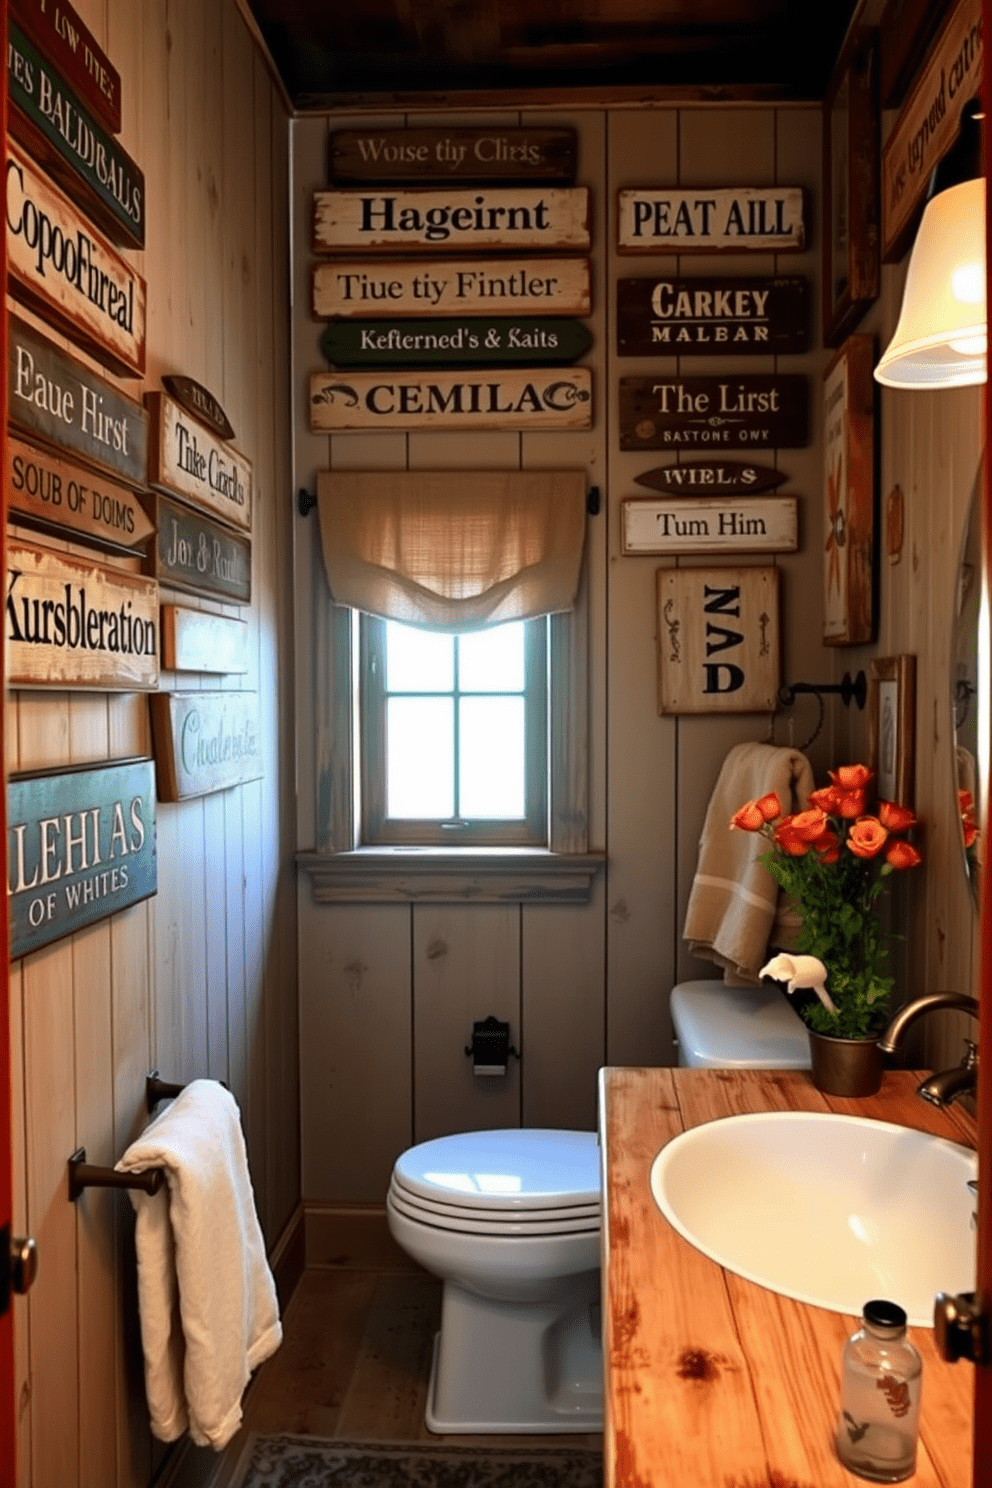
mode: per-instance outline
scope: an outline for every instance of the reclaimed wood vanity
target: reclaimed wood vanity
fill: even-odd
[[[922,1074],[887,1073],[879,1096],[854,1101],[822,1096],[803,1072],[606,1068],[600,1072],[600,1129],[607,1203],[603,1233],[606,1488],[850,1488],[859,1481],[840,1464],[832,1447],[839,1406],[841,1351],[859,1320],[796,1302],[737,1277],[700,1253],[671,1227],[654,1204],[649,1178],[652,1161],[666,1142],[689,1127],[739,1113],[785,1110],[824,1111],[873,1118],[933,1133],[966,1146],[976,1146],[976,1123],[959,1105],[938,1111],[914,1094]],[[924,1362],[919,1455],[913,1488],[963,1488],[972,1481],[973,1367],[940,1360],[929,1329],[909,1330]],[[920,1193],[921,1224],[926,1224],[927,1194]]]

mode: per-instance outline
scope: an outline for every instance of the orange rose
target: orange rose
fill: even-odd
[[[792,819],[787,819],[775,829],[774,839],[776,846],[786,853],[791,856],[802,856],[807,854],[811,849],[812,844],[808,839],[798,836],[791,828],[789,824]]]
[[[838,837],[833,831],[827,830],[813,842],[812,846],[824,864],[833,864],[839,860],[840,844]]]
[[[835,814],[846,820],[855,820],[864,813],[865,801],[865,793],[861,790],[855,790],[849,791],[837,790],[838,799]]]
[[[783,811],[777,792],[773,791],[765,795],[755,803],[764,820],[771,821],[781,816]]]
[[[886,861],[895,869],[906,869],[916,866],[922,861],[921,854],[908,842],[900,840],[892,842],[886,852]]]
[[[855,790],[864,790],[873,777],[873,772],[863,765],[855,764],[840,767],[836,770],[828,771],[833,784],[846,791]]]
[[[757,801],[749,801],[736,812],[730,823],[731,829],[737,828],[747,831],[758,831],[764,823],[765,819]]]
[[[790,824],[791,831],[802,840],[812,843],[827,830],[827,822],[826,813],[821,809],[815,809],[802,812],[786,819]]]
[[[962,821],[963,839],[966,850],[971,848],[975,842],[978,834],[977,826],[973,819],[969,817],[964,817]]]
[[[863,816],[854,822],[849,831],[847,846],[857,857],[864,859],[874,858],[880,852],[888,837],[888,832],[879,820],[873,816]]]
[[[969,814],[973,811],[974,803],[972,793],[965,790],[958,790],[959,805],[962,814]]]
[[[918,824],[915,815],[908,808],[893,802],[883,802],[879,804],[878,817],[884,827],[891,832],[900,832],[908,829]]]
[[[823,810],[829,814],[836,814],[840,795],[836,788],[832,785],[811,792],[808,801],[809,806]]]

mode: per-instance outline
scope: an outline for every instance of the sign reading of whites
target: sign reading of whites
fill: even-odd
[[[589,188],[497,188],[481,187],[449,190],[415,189],[374,194],[355,189],[314,193],[313,246],[315,252],[365,251],[376,252],[459,250],[589,249]]]
[[[258,699],[256,692],[158,693],[150,700],[159,800],[172,802],[190,799],[258,779],[263,775],[260,748]]]
[[[153,580],[46,549],[12,542],[8,543],[5,618],[7,681],[13,687],[34,686],[68,687],[104,691],[152,690],[158,684],[158,586]]]
[[[331,132],[328,158],[332,181],[400,181],[439,182],[453,179],[476,181],[503,180],[525,181],[551,179],[572,180],[576,166],[576,131],[571,128],[508,128],[431,127],[407,129],[345,129]]]
[[[571,363],[586,352],[592,343],[592,334],[581,321],[562,318],[495,317],[486,319],[364,320],[331,322],[321,338],[321,348],[329,363],[340,367],[489,365],[515,364],[534,365]]]
[[[11,0],[11,9],[17,21],[86,103],[114,135],[121,130],[121,81],[118,73],[74,8],[64,0]]]
[[[164,393],[152,392],[145,394],[145,404],[151,418],[151,434],[148,479],[150,483],[208,510],[235,526],[250,531],[252,524],[252,467],[248,460],[230,445],[218,439],[198,420],[191,420],[177,402]]]
[[[80,212],[16,146],[9,142],[6,175],[6,239],[11,291],[119,376],[141,375],[145,366],[145,282]]]
[[[10,778],[7,789],[8,912],[10,924],[10,958],[18,958],[155,894],[157,887],[156,818],[152,760],[135,760],[52,775]]]
[[[408,373],[357,373],[344,380],[337,374],[311,374],[309,399],[311,431],[317,433],[375,429],[587,429],[592,425],[591,372],[581,368],[545,370],[487,370],[471,375],[464,372]]]
[[[157,536],[154,551],[145,562],[145,571],[164,584],[202,595],[239,603],[249,603],[251,596],[251,546],[249,541],[236,535],[191,509],[175,503],[162,496],[154,496]]]
[[[620,279],[617,286],[617,350],[620,355],[645,356],[754,354],[787,354],[804,352],[809,348],[810,322],[808,283],[804,278],[740,278],[662,279],[648,277]]]
[[[809,441],[809,399],[807,378],[798,374],[727,376],[665,379],[628,376],[620,379],[620,448],[625,449],[697,449],[718,446],[728,450],[749,447],[801,447]]]
[[[794,552],[798,544],[796,497],[775,497],[759,499],[739,497],[716,500],[652,500],[644,497],[622,501],[622,551],[626,554],[699,554],[723,552]]]
[[[779,677],[778,569],[774,568],[720,568],[661,568],[657,576],[659,687],[660,714],[765,712],[775,709]]]
[[[444,259],[430,263],[410,262],[335,261],[316,265],[313,271],[313,313],[318,320],[337,317],[353,319],[386,313],[403,318],[436,315],[484,315],[543,314],[588,316],[591,308],[589,259],[577,257],[548,259]]]
[[[162,665],[167,670],[233,674],[246,672],[248,668],[248,627],[245,622],[217,614],[167,604],[162,606]]]
[[[100,475],[92,474],[50,452],[32,447],[11,436],[7,443],[7,489],[9,507],[21,517],[56,527],[65,535],[71,533],[110,547],[137,548],[154,533],[154,526],[134,493]]]
[[[898,261],[909,247],[917,211],[926,196],[931,173],[958,136],[962,106],[981,91],[983,46],[982,35],[982,9],[980,0],[960,0],[945,24],[884,146],[882,160],[883,206],[882,258],[887,263]]]
[[[128,483],[145,486],[147,473],[148,417],[144,409],[79,362],[62,351],[14,316],[8,316],[8,413],[11,425],[29,436],[75,454],[96,467]]]
[[[672,188],[622,189],[618,195],[618,246],[622,251],[651,253],[678,252],[800,251],[805,247],[804,200],[802,187],[730,188],[713,189],[708,187],[688,189]]]
[[[787,479],[786,474],[771,467],[745,462],[725,460],[694,460],[652,469],[634,478],[636,483],[664,493],[711,495],[737,493],[752,494],[776,488]]]
[[[166,374],[161,379],[167,392],[189,413],[204,423],[219,438],[226,441],[234,438],[234,431],[226,414],[216,398],[203,386],[191,378],[178,374]]]

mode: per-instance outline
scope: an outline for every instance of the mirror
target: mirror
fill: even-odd
[[[980,464],[971,496],[969,518],[963,541],[957,576],[951,666],[953,733],[959,829],[964,863],[976,909],[978,905],[978,879],[979,863],[977,823],[980,819],[978,760],[978,644],[981,589],[981,486],[982,470]]]

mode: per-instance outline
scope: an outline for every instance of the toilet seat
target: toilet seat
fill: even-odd
[[[414,1222],[429,1227],[450,1230],[459,1233],[510,1237],[580,1233],[598,1234],[600,1227],[599,1213],[573,1218],[564,1218],[546,1210],[522,1214],[504,1214],[500,1217],[483,1216],[481,1212],[473,1217],[449,1214],[410,1202],[398,1189],[391,1187],[386,1202],[395,1210]]]
[[[541,1212],[582,1209],[585,1213],[562,1217],[589,1217],[590,1210],[599,1213],[600,1197],[599,1149],[595,1133],[515,1128],[450,1135],[424,1142],[403,1153],[394,1165],[393,1184],[411,1199],[453,1218],[459,1210],[483,1218]]]
[[[388,1192],[405,1202],[405,1204],[427,1214],[438,1214],[454,1221],[464,1219],[469,1221],[487,1219],[544,1222],[553,1222],[559,1220],[591,1220],[598,1223],[601,1215],[600,1203],[509,1209],[501,1205],[489,1206],[480,1204],[473,1207],[455,1203],[448,1203],[445,1199],[433,1197],[429,1198],[405,1186],[394,1172]]]

